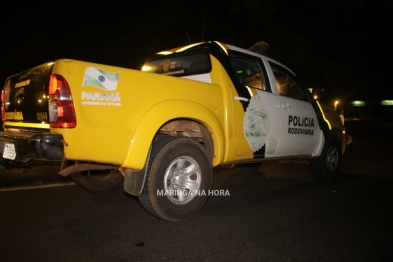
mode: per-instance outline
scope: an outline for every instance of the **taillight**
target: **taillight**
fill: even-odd
[[[1,111],[2,121],[4,122],[6,120],[5,109],[5,90],[3,89],[1,93]]]
[[[50,77],[49,90],[49,113],[50,127],[57,128],[72,128],[76,126],[76,119],[73,101],[72,98],[71,91],[67,82],[61,75],[53,75]]]

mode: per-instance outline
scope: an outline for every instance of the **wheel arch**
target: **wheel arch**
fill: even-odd
[[[187,137],[192,129],[199,125],[201,130],[206,129],[210,133],[214,155],[211,164],[216,165],[222,162],[224,146],[224,132],[222,125],[218,116],[208,108],[198,103],[189,101],[179,100],[171,100],[159,104],[149,109],[142,117],[130,141],[130,145],[123,167],[139,170],[144,167],[150,146],[154,138],[157,134],[172,135],[176,135],[180,132],[182,136]]]
[[[206,124],[195,120],[180,118],[182,119],[173,119],[167,122],[161,126],[157,133],[157,134],[181,137],[191,138],[195,140],[204,146],[207,156],[212,163],[215,155],[214,150],[214,144],[212,134],[206,126]]]
[[[336,138],[337,138],[341,145],[341,149],[343,155],[345,151],[346,142],[345,144],[345,132],[344,132],[338,128],[333,128],[329,131],[328,136],[332,136]]]

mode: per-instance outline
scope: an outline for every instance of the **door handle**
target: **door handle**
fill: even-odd
[[[248,102],[250,100],[244,97],[235,97],[235,100]]]
[[[279,106],[282,108],[283,108],[288,111],[289,110],[291,109],[291,106],[287,103],[284,104]]]

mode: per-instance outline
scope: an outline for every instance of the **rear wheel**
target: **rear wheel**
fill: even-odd
[[[315,179],[321,182],[334,182],[338,180],[340,173],[342,161],[342,156],[341,145],[338,139],[333,136],[329,136],[325,142],[321,155],[317,158],[311,159],[311,172]]]
[[[151,214],[155,216],[166,220],[175,221],[188,218],[196,214],[206,202],[212,179],[212,167],[204,149],[198,142],[188,138],[176,138],[166,137],[153,144],[147,175],[143,192],[139,197],[140,202],[145,209]]]
[[[90,191],[98,192],[101,191],[106,191],[111,189],[117,186],[123,179],[122,174],[117,170],[88,170],[80,172],[72,174],[71,173],[71,177],[76,184]]]

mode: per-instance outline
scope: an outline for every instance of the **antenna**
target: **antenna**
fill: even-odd
[[[192,43],[187,32],[186,33],[187,37],[190,43],[191,45]]]

